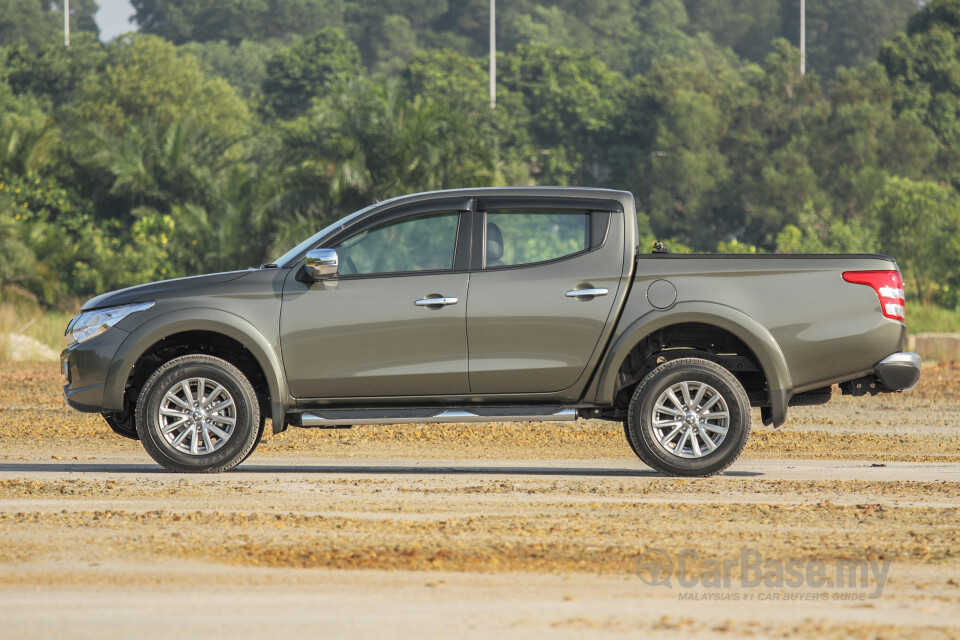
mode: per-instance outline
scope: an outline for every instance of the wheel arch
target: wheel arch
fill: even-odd
[[[716,303],[704,302],[684,302],[676,305],[668,311],[651,311],[632,322],[615,339],[607,353],[593,387],[593,401],[600,406],[613,406],[618,392],[618,373],[634,349],[644,340],[657,331],[684,324],[697,324],[711,326],[726,332],[738,339],[752,352],[767,382],[770,395],[771,411],[770,422],[776,425],[784,423],[790,393],[793,385],[786,359],[772,334],[756,320],[736,309]]]
[[[191,308],[173,311],[157,316],[137,327],[121,344],[108,370],[104,391],[104,410],[109,411],[122,411],[124,407],[124,393],[135,367],[140,360],[164,340],[185,334],[222,336],[243,348],[259,367],[270,399],[270,412],[275,432],[283,429],[285,415],[291,401],[289,396],[278,349],[250,322],[234,314],[210,308]]]

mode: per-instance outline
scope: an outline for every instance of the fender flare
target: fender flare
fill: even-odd
[[[785,419],[787,406],[793,385],[786,359],[772,334],[755,319],[731,307],[717,303],[701,301],[680,302],[667,311],[654,310],[645,314],[630,324],[613,343],[604,359],[595,389],[594,401],[600,406],[611,406],[614,401],[618,371],[630,351],[645,338],[655,331],[677,324],[686,323],[698,323],[712,325],[730,332],[746,344],[756,356],[767,380],[772,406],[772,422],[776,425],[782,424]]]
[[[247,349],[260,366],[266,379],[271,401],[271,417],[275,430],[283,428],[283,420],[290,403],[284,372],[276,347],[250,322],[235,314],[211,308],[197,307],[171,311],[157,316],[140,325],[124,339],[113,358],[108,371],[104,389],[103,406],[105,410],[122,411],[126,383],[135,364],[150,347],[162,339],[185,331],[207,331],[221,334],[235,340]]]

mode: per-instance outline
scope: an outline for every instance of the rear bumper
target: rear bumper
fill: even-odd
[[[917,384],[921,370],[921,359],[918,354],[909,352],[899,352],[889,356],[874,366],[873,372],[865,376],[840,383],[841,392],[845,395],[862,396],[867,394],[872,395],[883,393],[907,391],[913,388]]]
[[[909,352],[900,352],[889,356],[875,366],[875,374],[884,391],[906,391],[914,388],[918,381],[922,368],[921,359],[918,354]]]

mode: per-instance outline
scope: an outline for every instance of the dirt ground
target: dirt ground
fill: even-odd
[[[248,637],[274,633],[358,637],[526,637],[620,636],[872,638],[891,637],[960,638],[960,366],[928,367],[914,393],[855,399],[837,396],[825,407],[792,408],[788,425],[777,430],[757,426],[742,460],[715,479],[661,478],[634,459],[618,424],[602,422],[364,427],[345,430],[296,430],[265,438],[257,452],[237,470],[214,477],[165,473],[133,442],[113,435],[99,417],[72,412],[62,402],[54,364],[0,363],[0,613],[2,637]],[[799,583],[784,582],[784,566],[801,570]],[[668,568],[660,573],[646,560],[667,558]],[[836,569],[862,571],[844,584]],[[760,557],[763,563],[755,573],[741,560]],[[817,566],[835,581],[816,582]]]

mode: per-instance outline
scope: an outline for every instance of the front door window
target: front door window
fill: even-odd
[[[369,275],[451,270],[453,266],[458,226],[459,214],[452,212],[408,218],[364,231],[344,241],[335,247],[341,263],[340,275]]]

